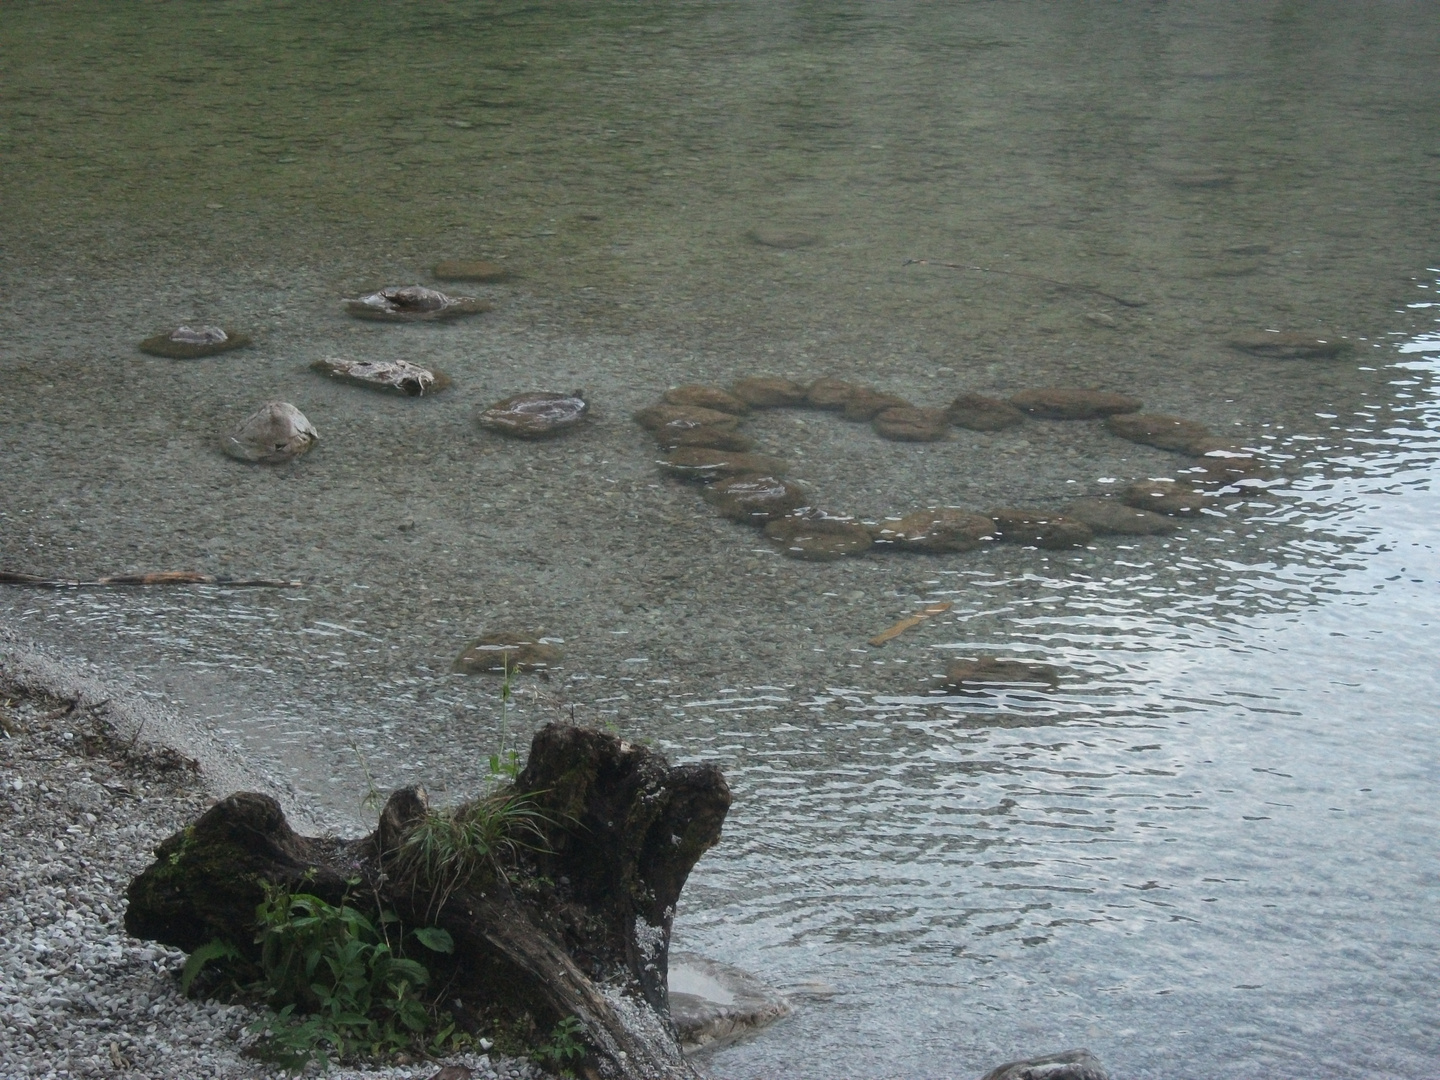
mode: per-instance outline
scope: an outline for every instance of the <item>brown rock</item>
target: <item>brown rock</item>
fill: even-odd
[[[1156,535],[1174,531],[1177,526],[1173,519],[1165,515],[1130,506],[1115,498],[1080,499],[1067,505],[1062,512],[1066,517],[1086,525],[1097,535]]]
[[[1093,539],[1093,533],[1088,526],[1057,513],[1016,508],[998,508],[988,513],[995,525],[997,538],[1000,542],[1031,546],[1052,550],[1087,546]]]
[[[1140,400],[1116,393],[1086,389],[1054,388],[1042,388],[1019,392],[1010,399],[1011,404],[1034,416],[1050,419],[1095,419],[1115,414],[1139,411],[1142,406]]]
[[[806,404],[806,389],[795,382],[778,377],[756,376],[743,378],[734,383],[732,388],[735,396],[751,406],[760,408],[800,406]]]
[[[979,547],[996,532],[995,523],[988,517],[952,508],[929,508],[910,513],[900,518],[886,519],[871,531],[876,543],[882,546],[892,545],[901,550],[932,553],[965,552]]]
[[[1195,516],[1214,500],[1200,491],[1193,482],[1183,482],[1167,479],[1138,481],[1131,484],[1122,490],[1120,497],[1127,505],[1159,513],[1181,516]]]
[[[880,413],[891,408],[908,408],[912,407],[910,402],[900,396],[884,393],[871,387],[860,386],[844,404],[843,413],[844,419],[855,422],[869,422]]]
[[[954,691],[961,691],[977,686],[1000,684],[1046,683],[1053,688],[1058,682],[1058,669],[1050,665],[1003,659],[992,656],[982,656],[972,660],[958,660],[948,665],[944,681],[947,689]]]
[[[1226,342],[1233,348],[1268,358],[1297,359],[1325,359],[1339,357],[1353,351],[1350,343],[1333,336],[1321,336],[1303,333],[1262,331],[1235,335]]]
[[[1256,478],[1264,475],[1265,469],[1261,462],[1253,453],[1241,447],[1216,441],[1200,441],[1188,448],[1190,453],[1197,455],[1197,459],[1192,466],[1183,470],[1184,479],[1203,484],[1218,485],[1230,485],[1242,480]]]
[[[250,336],[231,329],[212,326],[193,327],[182,325],[170,331],[152,336],[139,343],[139,349],[148,354],[178,359],[191,359],[203,357],[247,346],[252,340]]]
[[[727,477],[745,474],[772,475],[784,471],[784,463],[772,457],[745,452],[727,451],[703,447],[679,447],[657,463],[663,472],[680,479],[707,482]]]
[[[956,426],[978,431],[996,431],[1019,425],[1024,421],[1025,415],[1020,409],[1006,401],[968,392],[956,398],[946,410],[950,423]]]
[[[504,673],[507,669],[512,672],[524,672],[550,669],[558,666],[561,656],[560,649],[542,640],[540,633],[533,631],[514,630],[488,633],[469,643],[452,665],[456,672],[467,674]]]
[[[668,389],[663,396],[664,402],[677,406],[702,408],[734,415],[744,415],[750,411],[749,404],[720,387],[704,385],[685,385]]]
[[[444,260],[436,264],[433,270],[433,277],[442,280],[468,281],[486,283],[506,280],[510,275],[507,268],[497,263],[484,260]]]
[[[944,410],[913,407],[895,407],[881,412],[872,421],[872,426],[880,437],[893,441],[930,442],[943,440],[948,433],[948,420]]]
[[[517,395],[495,403],[478,415],[477,420],[482,427],[510,437],[528,439],[537,439],[554,435],[576,426],[583,421],[588,413],[589,407],[580,390],[566,394],[534,392]]]
[[[843,410],[850,399],[865,388],[853,383],[826,377],[815,381],[807,389],[806,402],[810,407],[827,410]]]
[[[772,520],[765,527],[766,536],[781,547],[785,556],[810,561],[832,561],[862,554],[872,547],[872,537],[866,526],[852,518],[833,516],[817,510],[809,510]]]
[[[734,521],[761,526],[772,520],[789,514],[806,503],[807,497],[804,491],[793,483],[776,476],[747,474],[720,480],[705,489],[702,494],[707,503],[711,504],[721,515]]]
[[[680,421],[663,426],[654,432],[657,444],[666,449],[673,449],[684,446],[708,448],[731,451],[747,451],[753,448],[754,441],[734,431],[721,429],[708,425],[694,426]]]
[[[1104,424],[1110,432],[1126,440],[1166,450],[1179,451],[1188,451],[1191,446],[1211,438],[1210,432],[1201,423],[1163,414],[1129,413],[1108,416]]]
[[[632,417],[639,426],[653,432],[667,427],[677,430],[706,426],[720,430],[731,430],[738,425],[738,418],[731,414],[711,409],[669,404],[657,404],[638,410]]]

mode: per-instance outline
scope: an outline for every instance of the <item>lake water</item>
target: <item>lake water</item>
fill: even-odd
[[[444,799],[476,790],[489,754],[556,716],[603,724],[726,771],[737,796],[724,841],[696,867],[676,926],[677,944],[759,972],[795,996],[795,1016],[704,1061],[718,1078],[967,1077],[1008,1058],[1087,1044],[1119,1078],[1440,1076],[1436,705],[1440,252],[1440,6],[1424,3],[490,3],[337,5],[297,3],[10,4],[0,25],[0,267],[9,300],[0,314],[0,568],[63,577],[168,569],[303,580],[298,590],[165,589],[0,592],[0,620],[59,654],[95,662],[251,754],[337,824],[362,829],[366,788],[421,782]],[[1275,479],[1166,537],[1100,538],[1091,548],[793,562],[654,469],[655,451],[628,416],[673,384],[767,374],[849,377],[936,407],[958,394],[1062,385],[1122,390],[1264,451]],[[830,509],[872,516],[930,504],[1048,506],[1175,470],[1175,456],[1113,439],[1093,423],[1044,422],[932,444],[887,443],[834,417],[783,409],[745,424]],[[356,323],[339,302],[376,286],[424,281],[438,258],[499,259],[512,279],[478,288],[494,312],[445,326]],[[508,443],[474,425],[476,408],[522,390],[579,388],[595,407],[588,427],[549,443]],[[246,467],[219,454],[218,434],[276,396],[297,404],[321,431],[318,450],[284,468]],[[564,642],[561,670],[521,681],[507,712],[494,681],[449,672],[468,638],[528,626]],[[436,398],[392,399],[322,380],[307,365],[329,355],[435,364],[455,383]],[[1038,659],[1062,669],[1058,687],[937,696],[934,679],[953,657]],[[141,338],[197,319],[253,332],[253,348],[186,363],[137,353]],[[1339,336],[1354,348],[1339,360],[1265,360],[1225,346],[1231,334],[1270,329]],[[952,606],[878,648],[871,635],[941,600]]]

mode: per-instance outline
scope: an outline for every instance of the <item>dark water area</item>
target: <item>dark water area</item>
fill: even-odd
[[[676,923],[677,944],[760,973],[793,995],[794,1016],[701,1062],[720,1079],[973,1076],[1010,1057],[1087,1044],[1118,1078],[1440,1076],[1437,837],[1437,323],[1440,7],[1422,3],[493,3],[328,5],[308,3],[10,4],[0,22],[0,530],[0,568],[61,578],[167,569],[303,580],[298,590],[172,589],[0,592],[0,621],[59,654],[97,663],[252,755],[343,828],[361,828],[366,788],[421,782],[444,800],[477,790],[488,754],[554,717],[601,724],[726,771],[737,797],[723,842],[697,866]],[[1102,537],[1086,549],[871,555],[827,564],[793,561],[655,469],[655,448],[628,417],[669,386],[756,374],[853,379],[926,405],[1053,385],[1122,390],[1260,453],[1268,479],[1164,536]],[[1118,440],[1095,423],[1044,421],[927,444],[892,443],[826,414],[775,409],[744,427],[828,508],[874,518],[927,505],[1049,507],[1176,471],[1176,454]],[[388,325],[350,320],[340,301],[383,285],[423,282],[440,258],[494,259],[510,277],[471,289],[495,310],[450,324]],[[561,645],[564,663],[547,678],[524,676],[507,710],[494,680],[450,671],[466,640],[505,627],[536,627]],[[593,404],[588,426],[547,443],[508,442],[475,426],[476,410],[514,392],[579,388]],[[273,397],[295,403],[321,432],[317,450],[277,469],[222,456],[219,435]],[[434,398],[389,398],[322,379],[308,365],[328,356],[433,364],[455,381]],[[950,661],[983,654],[1054,664],[1058,685],[939,695],[935,682]],[[141,355],[138,341],[185,321],[243,328],[255,345],[194,362]],[[1269,329],[1344,341],[1340,358],[1276,360],[1229,347],[1230,337]],[[950,604],[882,647],[868,640],[904,616]]]

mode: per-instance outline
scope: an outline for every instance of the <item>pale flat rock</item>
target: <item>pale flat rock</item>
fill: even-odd
[[[270,464],[282,463],[308,452],[318,439],[318,432],[300,410],[288,402],[271,401],[249,416],[223,440],[222,447],[227,454],[240,460]]]
[[[668,981],[671,1018],[686,1052],[731,1042],[790,1013],[792,1007],[780,993],[743,970],[693,953],[671,952],[668,961]]]

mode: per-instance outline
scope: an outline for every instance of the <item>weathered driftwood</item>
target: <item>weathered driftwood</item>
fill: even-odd
[[[463,1024],[530,1017],[542,1032],[569,1015],[579,1018],[592,1053],[587,1065],[603,1076],[641,1080],[695,1076],[681,1057],[668,1014],[666,964],[675,903],[695,861],[717,841],[731,798],[724,778],[715,766],[669,766],[660,754],[601,731],[553,723],[537,733],[515,790],[531,794],[544,842],[519,850],[512,867],[459,886],[436,912],[434,894],[403,873],[399,851],[429,811],[423,790],[411,787],[392,794],[372,835],[356,840],[303,837],[292,832],[275,800],[252,792],[230,795],[159,846],[155,863],[130,883],[126,930],[190,951],[217,938],[254,953],[254,917],[266,883],[281,884],[354,905],[391,908],[408,926],[439,925],[451,933],[456,949],[438,975]]]

